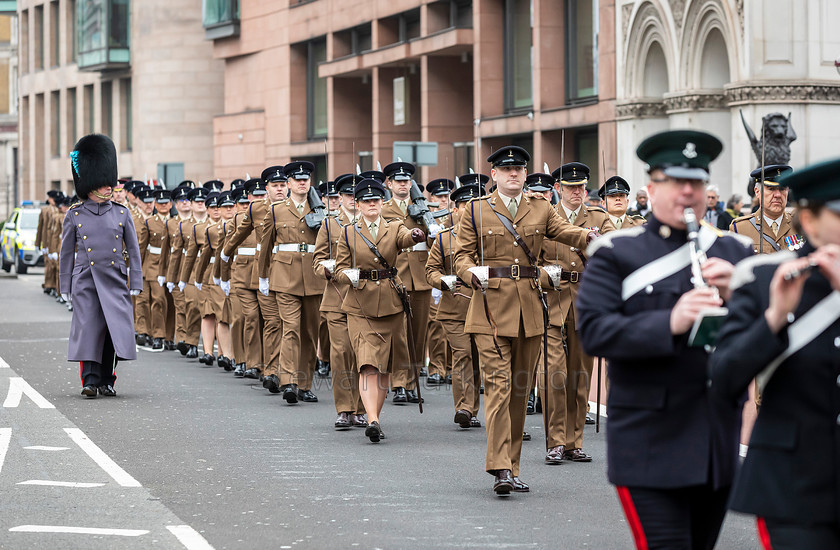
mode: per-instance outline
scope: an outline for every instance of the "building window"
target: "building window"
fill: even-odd
[[[450,0],[450,27],[467,28],[471,28],[473,25],[473,21],[472,0]]]
[[[50,67],[57,67],[60,63],[59,55],[60,49],[60,32],[59,9],[59,2],[54,0],[55,1],[50,2],[50,18],[49,22],[50,28]]]
[[[353,54],[359,54],[371,50],[372,46],[372,32],[370,23],[354,28],[351,32],[351,50]]]
[[[54,157],[59,157],[61,154],[61,142],[60,138],[61,134],[60,91],[51,91],[50,106],[52,125],[49,133],[50,137],[51,152]]]
[[[101,83],[101,132],[106,135],[112,136],[113,128],[113,105],[112,90],[113,88],[112,81],[105,81]]]
[[[120,81],[120,101],[121,129],[120,142],[122,151],[131,151],[133,147],[132,130],[133,132],[132,103],[132,99],[131,78],[125,78]]]
[[[400,14],[398,21],[398,41],[403,42],[420,37],[420,9],[416,9]]]
[[[76,63],[77,49],[76,20],[76,0],[69,0],[66,5],[65,22],[66,20],[65,42],[65,63]]]
[[[94,130],[94,92],[93,85],[85,85],[83,92],[83,106],[84,122],[83,135],[91,134]]]
[[[512,111],[529,108],[533,105],[532,90],[532,25],[533,17],[531,0],[504,0],[504,43],[505,103],[507,111]]]
[[[77,117],[77,97],[76,88],[68,88],[66,102],[67,100],[66,113],[66,128],[68,148],[72,148],[77,140],[77,126],[78,122]]]
[[[597,0],[580,0],[572,2],[567,2],[566,25],[567,48],[566,71],[567,99],[571,103],[596,97],[598,93],[597,79],[598,67],[598,50],[597,46],[598,30],[598,5]]]
[[[77,63],[80,70],[100,70],[124,68],[130,64],[130,53],[129,0],[78,0],[76,6],[76,27],[78,52]]]
[[[19,29],[20,45],[18,50],[20,59],[21,74],[27,74],[30,70],[29,63],[30,59],[29,52],[29,48],[27,47],[30,34],[29,21],[30,12],[27,10],[22,10],[19,20]]]
[[[205,38],[210,39],[215,39],[239,35],[239,17],[240,13],[239,0],[203,0],[202,5],[202,19],[205,30]]]
[[[34,17],[34,21],[35,29],[34,33],[35,45],[34,43],[35,51],[34,60],[35,66],[35,70],[42,70],[44,66],[44,12],[43,5],[35,6]]]
[[[326,39],[320,39],[308,43],[307,52],[307,111],[308,137],[312,139],[326,136],[328,131],[327,110],[327,79],[318,76],[318,67],[319,63],[326,61]]]
[[[185,168],[184,163],[179,163],[159,163],[157,166],[157,180],[167,189],[174,189],[179,183],[185,179]]]
[[[453,142],[454,154],[454,172],[453,177],[457,177],[468,173],[471,168],[475,171],[474,142]]]
[[[11,73],[9,60],[0,58],[0,114],[14,113],[13,105],[16,97],[11,95],[13,86],[10,86]]]
[[[590,167],[591,171],[589,183],[586,188],[590,190],[599,188],[599,182],[603,181],[603,177],[600,172],[602,162],[599,156],[598,133],[597,127],[592,127],[579,130],[575,132],[574,138],[574,158]]]

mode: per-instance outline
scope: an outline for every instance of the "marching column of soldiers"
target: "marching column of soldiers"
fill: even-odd
[[[617,175],[598,186],[599,206],[589,204],[590,168],[581,162],[564,163],[551,173],[526,174],[530,153],[517,146],[502,147],[489,156],[490,176],[474,173],[417,184],[413,164],[395,161],[380,170],[343,174],[317,188],[310,180],[315,167],[305,160],[266,168],[259,178],[233,181],[228,188],[218,179],[198,185],[188,179],[169,191],[137,181],[120,181],[112,198],[131,212],[142,255],[143,289],[133,300],[137,347],[150,352],[172,351],[254,380],[289,404],[317,402],[315,378],[331,376],[338,431],[361,426],[372,443],[385,439],[380,413],[389,392],[393,403],[422,403],[420,377],[428,376],[427,385],[452,384],[454,421],[462,429],[479,428],[480,394],[485,394],[486,468],[498,496],[530,491],[519,475],[525,415],[540,410],[545,420],[545,464],[593,461],[583,447],[592,380],[598,355],[607,360],[609,471],[640,547],[651,547],[675,525],[705,545],[716,540],[735,466],[731,446],[740,423],[734,409],[712,415],[701,402],[708,389],[706,366],[711,346],[691,348],[703,307],[716,308],[729,299],[735,263],[751,254],[797,251],[806,245],[787,209],[790,166],[763,166],[751,173],[761,207],[754,214],[733,219],[728,233],[702,221],[704,214],[708,167],[723,145],[703,132],[681,131],[652,135],[636,152],[649,167],[650,180],[635,213],[629,209],[630,184]],[[44,291],[55,295],[61,221],[71,200],[51,191],[39,223],[37,245],[46,257]],[[699,499],[708,505],[686,525],[685,515],[657,516],[656,509],[678,510],[681,502]],[[690,422],[678,450],[662,435],[673,422]],[[639,346],[633,327],[664,335],[648,346]],[[678,473],[668,467],[676,455],[683,467]],[[674,488],[691,487],[686,493],[667,493]],[[695,416],[681,420],[677,409]]]

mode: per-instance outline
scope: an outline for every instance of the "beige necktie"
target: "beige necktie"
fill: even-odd
[[[406,202],[401,200],[402,201],[398,201],[399,208],[400,208],[403,214],[405,214],[407,209]]]
[[[303,213],[304,205],[302,204],[298,205],[296,205],[297,211],[302,215]]]
[[[508,209],[512,218],[515,218],[517,211],[517,202],[515,199],[511,199],[508,205]]]
[[[370,224],[369,228],[371,235],[375,241],[377,237],[377,224],[378,223],[374,222]]]
[[[573,224],[574,224],[575,220],[577,215],[575,211],[571,211],[569,215],[569,222]]]
[[[620,218],[618,218],[615,224],[616,229],[620,229],[622,224],[622,219]]]
[[[776,235],[778,234],[779,224],[775,221],[772,222],[771,228],[775,236]]]

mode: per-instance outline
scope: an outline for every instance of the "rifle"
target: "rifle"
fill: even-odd
[[[315,230],[319,230],[326,216],[327,209],[315,188],[310,186],[307,196],[307,200],[310,207],[313,211],[304,216],[304,221],[309,228]]]
[[[411,180],[410,196],[411,204],[407,208],[407,214],[418,223],[422,223],[426,229],[429,236],[435,236],[445,228],[439,223],[434,219],[448,215],[449,210],[440,210],[432,213],[427,204],[426,199],[415,180]]]

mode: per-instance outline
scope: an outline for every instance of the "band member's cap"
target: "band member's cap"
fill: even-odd
[[[833,212],[840,214],[840,158],[816,164],[796,171],[789,171],[780,179],[779,184],[789,188],[793,198],[803,206],[822,204]]]
[[[703,132],[691,130],[673,130],[659,133],[645,139],[638,147],[636,152],[639,159],[647,164],[649,172],[655,169],[662,169],[667,176],[678,179],[687,179],[707,181],[709,177],[709,165],[721,152],[723,148],[722,142],[713,135]]]

